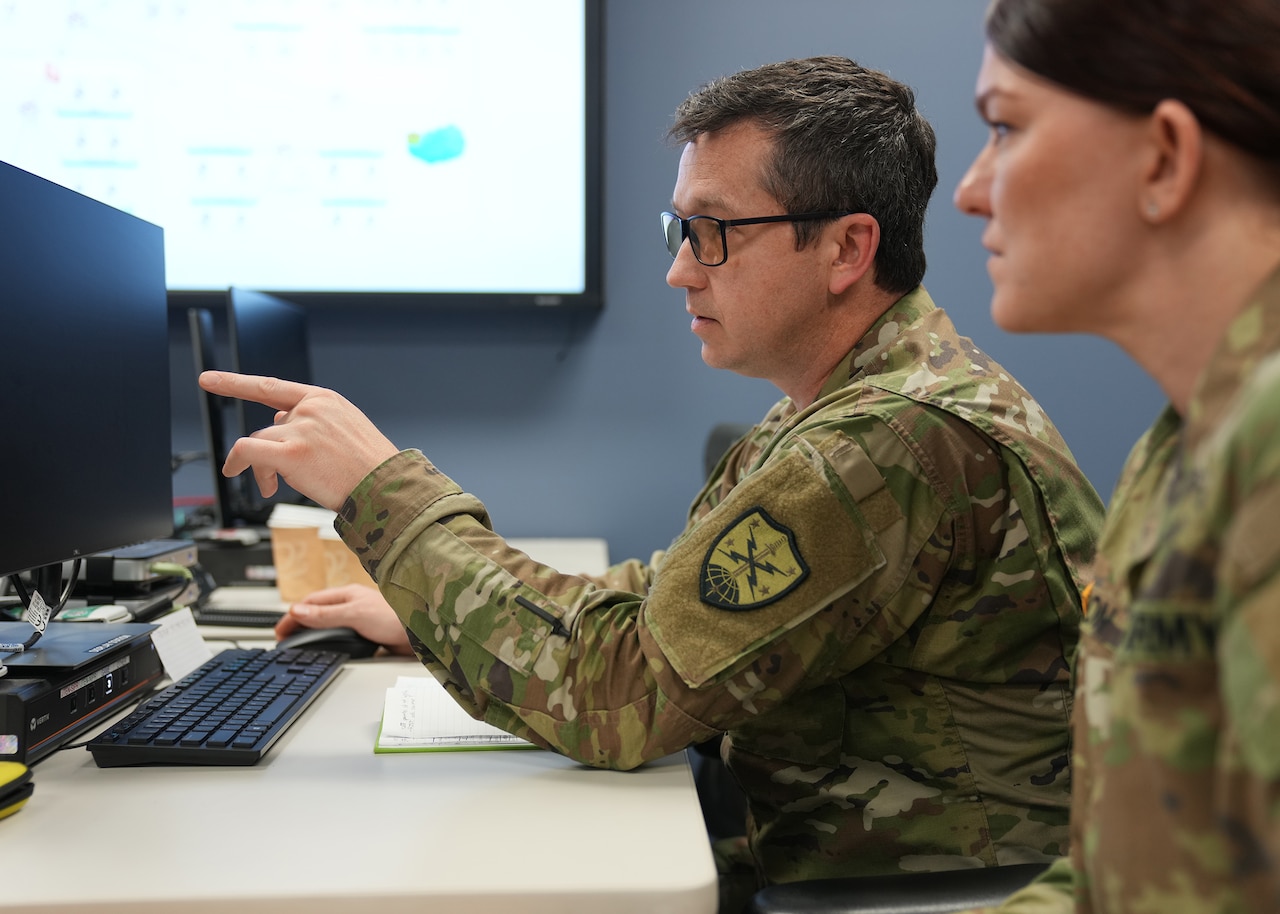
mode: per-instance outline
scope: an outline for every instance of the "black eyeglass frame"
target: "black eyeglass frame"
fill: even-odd
[[[826,220],[832,220],[853,214],[853,211],[845,212],[811,213],[791,214],[724,220],[708,215],[697,214],[684,218],[668,211],[663,211],[660,215],[667,248],[673,259],[677,257],[680,249],[686,240],[690,239],[690,223],[696,219],[704,219],[716,223],[720,234],[720,243],[723,256],[713,264],[703,260],[699,252],[699,246],[690,241],[691,250],[698,262],[704,266],[711,267],[722,265],[728,260],[726,227],[787,222]],[[679,243],[673,247],[669,226],[676,222],[680,223],[681,233]]]

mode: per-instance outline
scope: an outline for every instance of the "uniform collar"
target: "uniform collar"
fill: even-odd
[[[839,363],[825,382],[816,401],[843,388],[857,375],[878,373],[878,360],[881,353],[901,335],[903,328],[914,324],[937,307],[923,286],[918,286],[890,306],[872,325],[850,352]]]
[[[1232,403],[1240,389],[1262,359],[1280,349],[1280,269],[1276,269],[1256,290],[1239,313],[1233,318],[1193,391],[1185,419],[1186,446],[1195,449],[1229,414]]]

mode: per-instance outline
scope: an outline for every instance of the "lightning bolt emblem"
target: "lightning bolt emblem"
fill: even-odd
[[[771,517],[763,507],[757,506],[745,512],[727,526],[709,550],[703,564],[700,595],[703,602],[723,609],[746,610],[762,607],[778,600],[795,589],[807,576],[809,570],[801,555],[792,531]]]

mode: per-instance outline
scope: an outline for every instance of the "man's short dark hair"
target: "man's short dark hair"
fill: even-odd
[[[775,137],[774,155],[761,176],[762,186],[789,212],[867,212],[878,221],[882,236],[875,260],[875,284],[889,292],[905,293],[921,283],[926,267],[923,245],[924,220],[928,202],[937,183],[935,134],[929,122],[916,110],[914,92],[907,86],[844,57],[825,56],[774,63],[715,80],[694,92],[678,108],[668,136],[681,144],[742,123],[754,123]],[[795,223],[798,248],[810,243],[821,230],[822,223]]]

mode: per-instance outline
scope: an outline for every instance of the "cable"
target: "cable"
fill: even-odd
[[[71,573],[56,606],[52,607],[52,614],[55,614],[64,607],[71,593],[75,582],[79,575],[82,560],[78,558],[74,560]],[[32,592],[28,592],[19,575],[15,574],[9,576],[9,581],[14,587],[25,608],[29,609],[33,593],[39,593],[38,589],[33,582]]]
[[[32,633],[25,642],[0,642],[0,653],[11,654],[24,652],[31,649],[39,640],[42,634],[41,630],[33,627]]]
[[[191,569],[187,566],[169,562],[156,562],[151,565],[149,570],[156,575],[165,576],[177,576],[189,581],[193,579],[193,574]]]
[[[71,571],[56,605],[50,607],[46,604],[47,613],[38,626],[34,621],[32,635],[24,642],[20,644],[16,642],[0,643],[0,653],[15,653],[29,650],[38,642],[49,619],[54,618],[66,605],[81,571],[82,559],[78,558],[73,560]],[[37,583],[45,568],[32,571],[33,579],[32,590],[28,591],[18,574],[11,574],[8,579],[17,592],[25,611],[23,615],[24,620],[30,621],[28,616],[32,610],[32,603],[35,597],[44,600]],[[59,576],[61,566],[45,566],[59,568]]]

